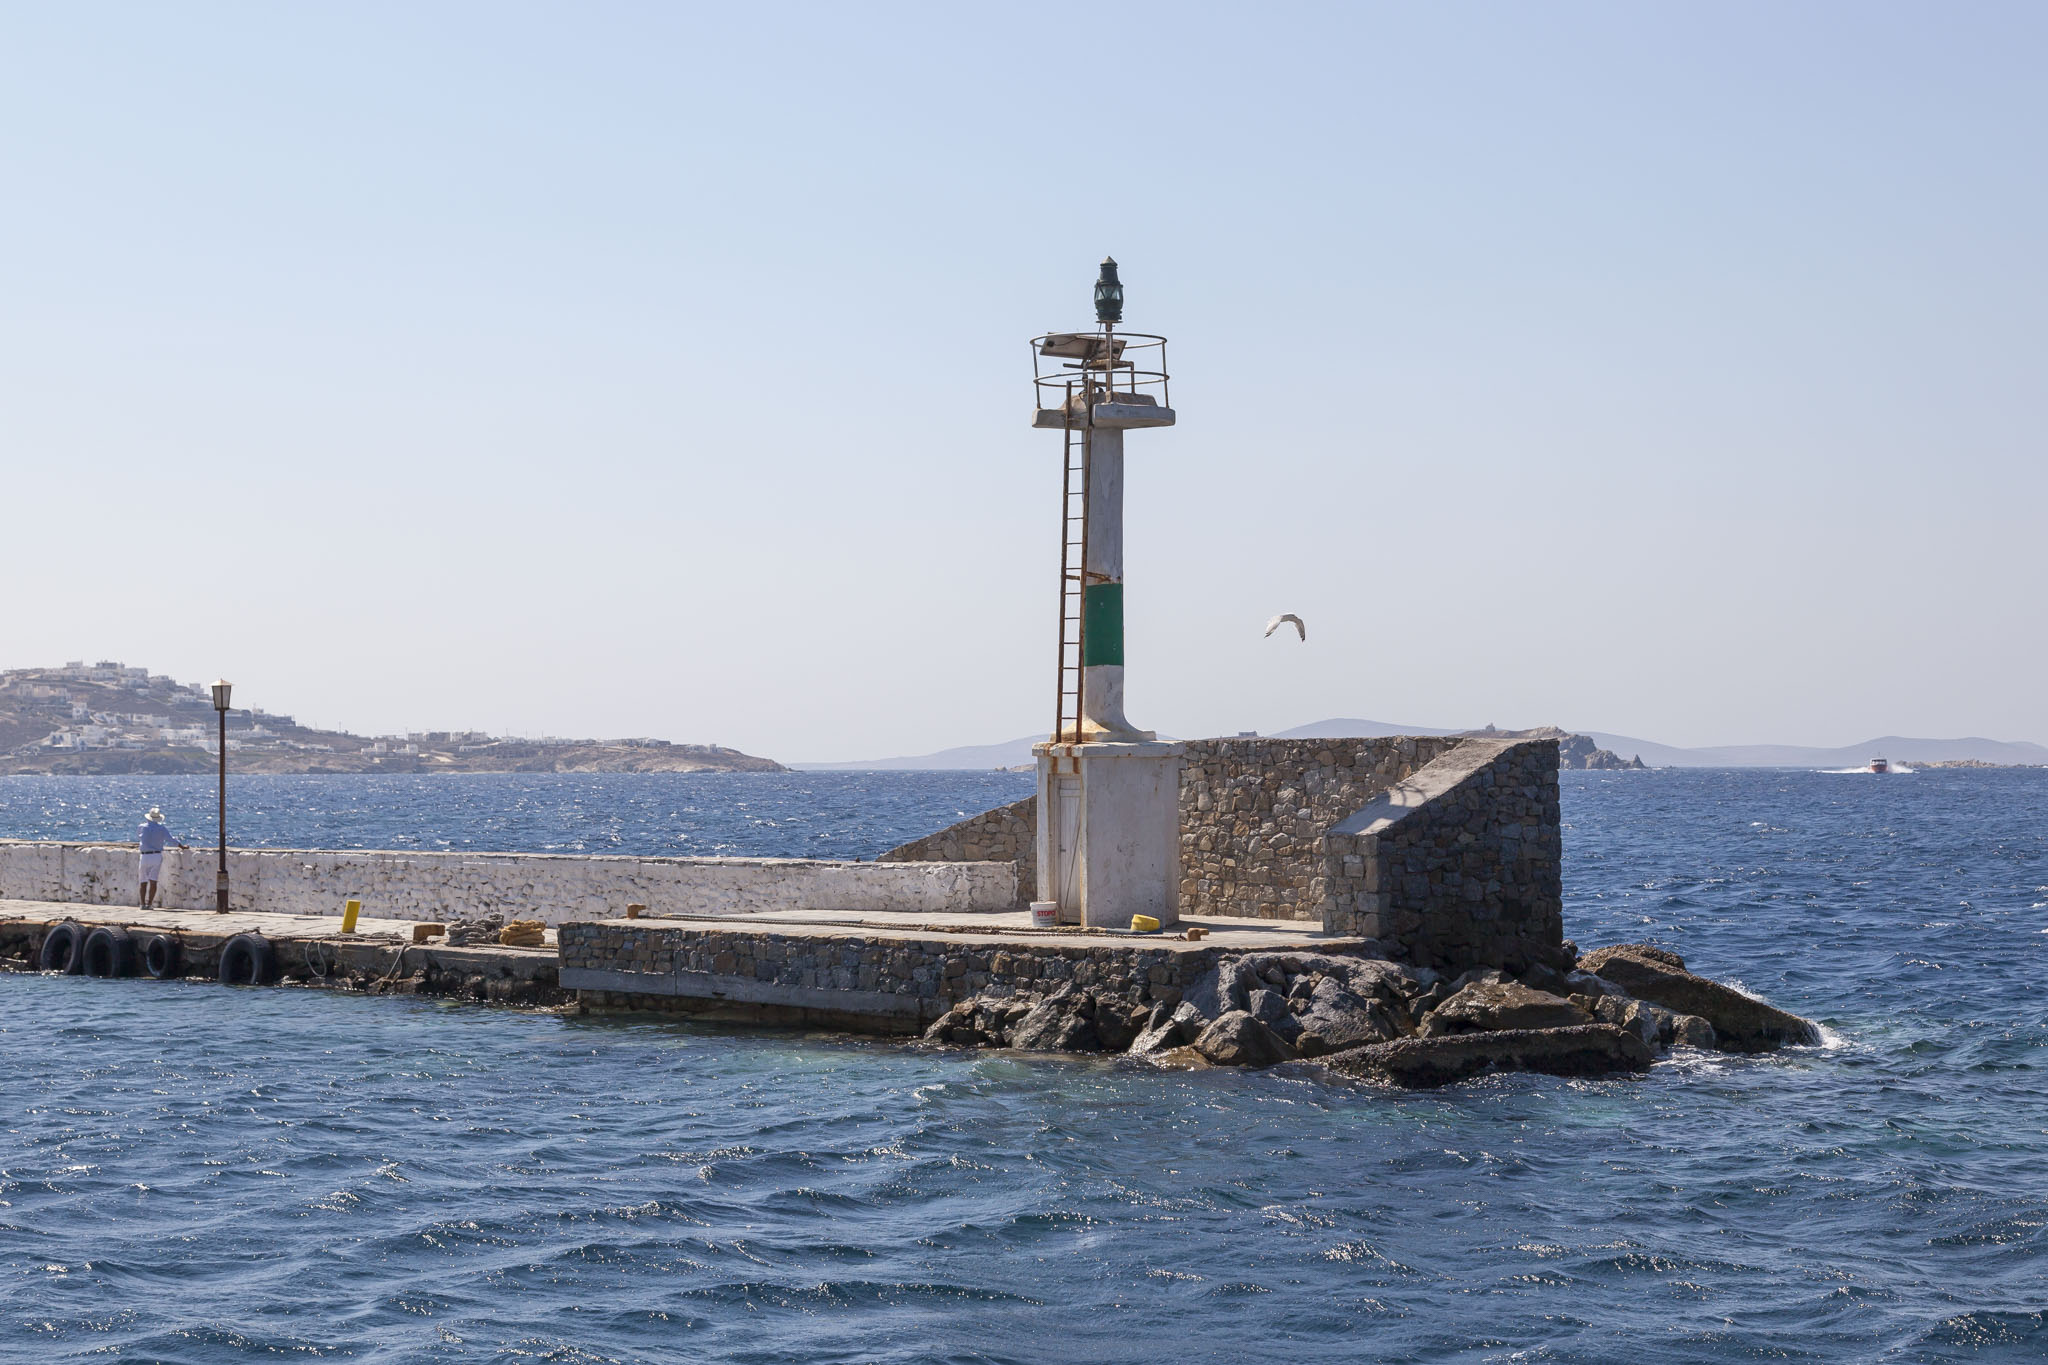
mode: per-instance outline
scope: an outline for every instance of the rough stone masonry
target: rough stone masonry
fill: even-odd
[[[1328,933],[1377,939],[1418,965],[1521,969],[1562,953],[1562,890],[1556,740],[1401,736],[1381,738],[1284,740],[1255,737],[1187,741],[1179,801],[1182,854],[1181,913],[1188,915],[1317,921]],[[882,856],[884,861],[1015,860],[1022,899],[1029,899],[1036,799],[1026,799],[976,816]]]
[[[1034,1000],[1066,986],[1135,1007],[1177,1002],[1188,987],[1214,968],[1225,949],[1178,942],[1116,943],[1074,934],[1021,941],[963,941],[961,936],[805,933],[790,926],[732,926],[613,922],[565,925],[559,932],[562,982],[591,1006],[666,1009],[702,1014],[729,1011],[743,1017],[904,1033],[919,1031],[963,998]]]
[[[1572,959],[1563,939],[1560,823],[1556,741],[1471,741],[1397,784],[1327,831],[1322,842],[1323,876],[1317,890],[1326,932],[1379,939],[1406,963],[1437,968],[1496,967],[1519,973],[1535,966],[1565,967]]]

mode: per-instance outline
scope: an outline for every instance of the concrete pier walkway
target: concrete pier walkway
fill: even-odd
[[[68,919],[90,927],[101,926],[124,927],[133,932],[163,932],[225,936],[248,932],[283,939],[356,937],[363,940],[411,943],[413,920],[359,918],[354,936],[342,936],[340,916],[313,916],[253,911],[214,912],[28,900],[0,899],[0,922],[52,923]]]
[[[919,1031],[961,999],[980,994],[1034,998],[1071,984],[1136,1006],[1175,1002],[1229,954],[1251,951],[1339,954],[1366,950],[1363,940],[1327,935],[1313,922],[1183,916],[1178,932],[1141,933],[1072,927],[1037,929],[1023,912],[954,915],[818,912],[715,917],[606,919],[563,926],[559,983],[588,1008],[664,1010],[736,1019],[898,1034]],[[1208,931],[1197,941],[1183,935],[1194,926]]]
[[[175,936],[181,948],[182,976],[209,977],[216,973],[222,947],[237,934],[258,934],[270,942],[282,977],[292,981],[389,993],[429,993],[525,1004],[559,1003],[558,952],[551,929],[543,946],[523,948],[491,944],[451,946],[438,939],[422,946],[412,944],[414,921],[360,917],[354,934],[342,934],[340,916],[312,916],[250,911],[210,912],[0,898],[0,956],[32,963],[49,926],[69,920],[90,930],[102,926],[125,931],[139,940],[161,933]]]
[[[361,917],[353,934],[340,933],[340,918],[254,911],[214,912],[0,899],[0,957],[31,967],[50,928],[63,921],[124,931],[141,943],[157,933],[173,935],[180,947],[178,976],[217,977],[223,948],[237,934],[262,935],[275,957],[274,979],[375,993],[421,993],[514,1003],[667,1010],[890,1033],[915,1031],[969,993],[1041,994],[1063,982],[1114,992],[1134,1003],[1174,1000],[1226,955],[1244,952],[1347,953],[1364,949],[1362,940],[1326,934],[1316,922],[1189,916],[1173,931],[1144,934],[1112,929],[1033,926],[1028,912],[960,912],[793,910],[734,915],[610,918],[566,924],[539,947],[413,943],[414,920]]]

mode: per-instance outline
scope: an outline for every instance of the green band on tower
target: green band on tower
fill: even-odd
[[[1122,666],[1124,662],[1123,635],[1123,584],[1119,582],[1089,584],[1083,590],[1083,666],[1115,665]]]

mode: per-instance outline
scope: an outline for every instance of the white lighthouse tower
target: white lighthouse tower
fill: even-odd
[[[1033,426],[1062,432],[1065,447],[1057,705],[1052,736],[1034,749],[1038,762],[1037,880],[1041,898],[1058,902],[1061,922],[1128,928],[1134,915],[1150,916],[1163,926],[1176,922],[1179,879],[1178,786],[1183,748],[1133,726],[1125,716],[1123,500],[1125,431],[1173,425],[1163,336],[1118,331],[1124,296],[1114,259],[1106,259],[1095,287],[1096,330],[1045,334],[1032,340],[1037,404]]]

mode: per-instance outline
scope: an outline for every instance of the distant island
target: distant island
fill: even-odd
[[[1593,737],[1549,726],[1513,731],[1500,730],[1490,724],[1482,729],[1457,731],[1411,727],[1402,728],[1362,721],[1329,721],[1272,735],[1267,738],[1366,738],[1405,734],[1441,736],[1554,739],[1559,740],[1561,768],[1577,770],[1639,770],[1647,766],[1637,754],[1624,759],[1617,752],[1599,745]],[[1031,747],[1045,738],[1042,734],[1022,737],[1000,744],[961,747],[918,756],[844,762],[809,762],[790,765],[799,771],[971,770],[1036,771]]]
[[[1975,759],[1927,760],[1909,758],[1900,761],[1901,766],[1910,769],[1988,769],[1998,770],[2044,766],[2039,764],[1988,761]]]
[[[1883,755],[1904,766],[1915,768],[2016,768],[2048,766],[2048,747],[2028,741],[2001,741],[1978,737],[1947,739],[1886,735],[1854,745],[1829,748],[1770,744],[1685,748],[1593,730],[1573,732],[1551,725],[1528,730],[1448,729],[1353,718],[1332,718],[1269,733],[1266,737],[1279,739],[1370,738],[1400,735],[1556,738],[1560,744],[1560,765],[1567,769],[1593,769],[1775,767],[1833,770],[1864,767],[1873,756]],[[866,760],[792,763],[795,770],[892,770],[1033,769],[1032,745],[1044,739],[1043,732],[996,744],[965,746],[919,755]]]
[[[182,685],[169,677],[110,661],[89,664],[79,661],[59,667],[0,671],[0,774],[164,774],[212,772],[217,764],[218,721],[207,684]],[[436,731],[372,737],[299,725],[292,717],[255,708],[229,711],[227,738],[230,764],[236,772],[278,774],[468,772],[632,773],[789,771],[781,763],[725,747],[643,738],[598,740],[496,736],[474,731]]]
[[[1524,730],[1500,730],[1490,724],[1479,730],[1460,732],[1466,736],[1533,739],[1556,739],[1559,743],[1559,761],[1561,770],[1642,770],[1647,766],[1638,754],[1625,759],[1612,750],[1601,747],[1589,735],[1569,733],[1553,725]]]

